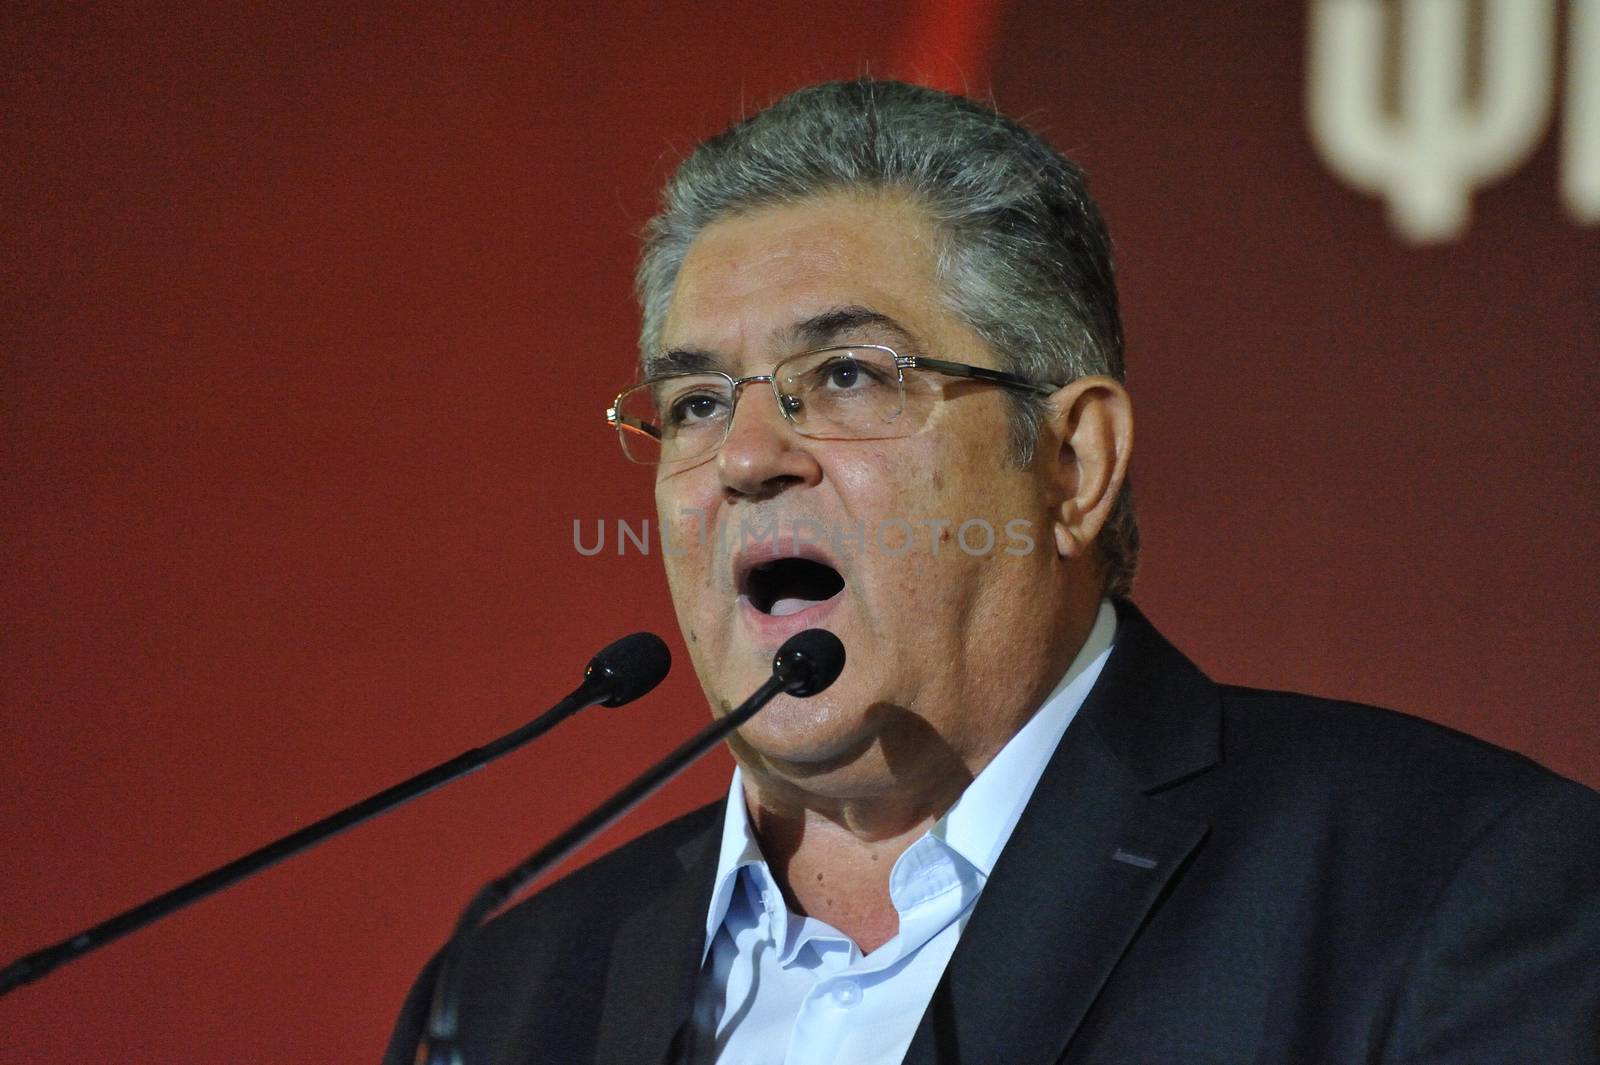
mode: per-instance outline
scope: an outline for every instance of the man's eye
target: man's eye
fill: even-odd
[[[848,389],[856,385],[860,376],[858,368],[853,361],[840,359],[824,367],[823,376],[825,383],[834,388],[841,389]]]
[[[715,419],[722,413],[724,402],[720,396],[709,393],[693,393],[676,398],[668,404],[664,411],[666,427],[678,427],[691,426]]]
[[[816,370],[816,386],[835,391],[862,390],[882,383],[881,375],[872,367],[852,358],[838,358],[824,364]]]

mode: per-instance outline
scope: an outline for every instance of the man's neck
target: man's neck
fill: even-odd
[[[791,910],[825,922],[851,938],[867,954],[897,934],[899,919],[889,891],[890,872],[900,855],[928,831],[959,794],[890,809],[890,804],[837,802],[826,808],[764,803],[759,791],[747,783],[746,802],[751,824],[770,869]]]

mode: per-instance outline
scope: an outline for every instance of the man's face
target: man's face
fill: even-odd
[[[904,764],[987,758],[1018,724],[1007,684],[1016,649],[1036,641],[1038,611],[1049,609],[1051,487],[1039,474],[1007,464],[1008,400],[1000,388],[912,371],[937,395],[913,434],[889,439],[826,439],[803,437],[783,418],[769,384],[752,382],[739,397],[729,436],[716,456],[659,470],[655,496],[668,543],[666,568],[678,616],[698,674],[716,713],[738,704],[770,674],[773,652],[790,634],[817,625],[835,632],[848,650],[846,670],[828,691],[805,701],[782,696],[741,731],[735,750],[747,770],[847,792],[909,771]],[[900,352],[999,368],[994,352],[939,303],[932,229],[918,208],[897,196],[834,195],[731,217],[709,226],[688,250],[664,324],[663,348],[677,364],[701,363],[736,376],[765,374],[787,355],[831,344],[884,344]]]

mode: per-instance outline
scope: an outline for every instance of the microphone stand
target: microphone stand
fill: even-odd
[[[273,864],[306,849],[327,838],[472,771],[534,739],[579,710],[612,697],[614,679],[607,669],[592,669],[582,685],[555,706],[531,722],[487,744],[472,749],[149,900],[58,943],[23,956],[0,971],[0,996],[46,975],[53,969],[229,886]]]
[[[740,707],[708,725],[588,815],[550,841],[530,857],[481,889],[465,908],[441,954],[428,1019],[416,1059],[418,1065],[461,1065],[459,1012],[460,992],[459,955],[463,938],[532,881],[537,879],[712,749],[767,705],[778,694],[793,687],[794,679],[774,673]]]

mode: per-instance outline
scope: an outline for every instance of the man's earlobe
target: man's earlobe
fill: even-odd
[[[1075,539],[1066,521],[1058,520],[1053,527],[1056,547],[1059,557],[1066,559],[1078,559],[1082,553],[1082,547]]]

